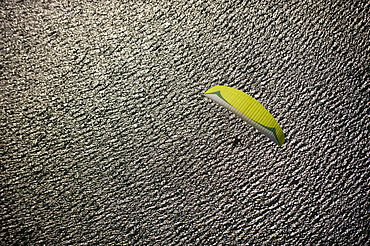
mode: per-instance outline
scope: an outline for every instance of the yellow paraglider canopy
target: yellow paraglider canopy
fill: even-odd
[[[264,134],[273,141],[280,146],[284,143],[285,137],[283,132],[279,124],[267,109],[260,103],[255,99],[249,95],[241,91],[234,88],[225,86],[218,85],[211,88],[204,93],[206,97],[207,97],[229,110],[238,116],[258,130]]]

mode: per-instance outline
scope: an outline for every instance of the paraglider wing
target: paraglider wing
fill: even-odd
[[[235,114],[252,126],[264,134],[273,141],[280,146],[284,143],[285,137],[283,132],[279,124],[267,109],[260,103],[255,99],[249,95],[241,91],[234,88],[225,86],[219,85],[212,87],[204,93],[204,95]]]

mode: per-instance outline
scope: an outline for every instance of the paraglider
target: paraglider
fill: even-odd
[[[213,87],[212,87],[205,92],[204,95],[235,114],[239,117],[258,130],[264,134],[274,142],[280,146],[285,142],[285,136],[280,126],[276,120],[266,108],[260,103],[255,99],[249,95],[237,89],[231,87],[218,85]]]

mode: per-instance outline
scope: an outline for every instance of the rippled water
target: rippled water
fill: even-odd
[[[332,5],[323,1],[287,3],[266,1],[244,3],[193,1],[99,1],[84,3],[80,1],[20,2],[4,1],[0,3],[1,47],[0,74],[1,138],[1,168],[0,237],[1,245],[62,245],[66,244],[139,245],[367,245],[369,233],[369,73],[368,5],[360,2]],[[257,98],[278,120],[286,135],[286,143],[280,148],[244,122],[201,95],[206,89],[217,84],[233,86]]]

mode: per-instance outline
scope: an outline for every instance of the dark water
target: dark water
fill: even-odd
[[[38,1],[6,1],[0,2],[0,66],[1,162],[0,245],[309,245],[368,245],[370,232],[369,167],[369,4],[358,1],[332,5],[324,1],[299,2],[267,1],[230,2],[226,1]],[[204,91],[217,84],[232,86],[248,93],[265,105],[278,120],[286,134],[286,143],[279,147],[243,122],[201,95]]]

